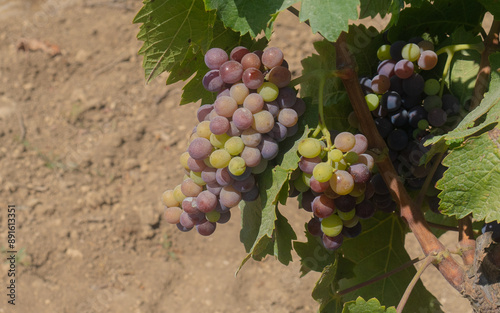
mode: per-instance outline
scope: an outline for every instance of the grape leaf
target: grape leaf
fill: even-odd
[[[332,263],[328,265],[323,269],[322,273],[313,290],[312,295],[315,300],[320,304],[319,312],[339,312],[342,306],[341,300],[339,296],[334,295],[332,285],[336,285],[336,274],[338,266],[339,253],[334,253],[335,258]]]
[[[388,33],[388,37],[389,41],[393,42],[397,40],[407,40],[412,37],[428,33],[442,41],[458,27],[464,26],[466,30],[476,29],[478,32],[481,20],[485,10],[483,6],[476,1],[462,0],[443,0],[432,2],[424,1],[420,7],[413,7],[405,8],[399,15],[399,19],[396,27],[392,27]]]
[[[252,1],[240,0],[205,0],[206,8],[210,10],[217,10],[217,14],[225,26],[243,34],[249,33],[254,38],[263,31],[270,36],[272,28],[271,24],[276,17],[277,13],[287,8],[296,2],[292,0],[256,0]]]
[[[248,35],[242,36],[238,33],[224,27],[222,22],[217,19],[215,12],[206,12],[202,0],[177,1],[165,0],[145,0],[143,6],[132,21],[141,24],[137,38],[144,42],[138,53],[144,57],[143,66],[147,83],[165,71],[170,72],[166,84],[172,84],[180,80],[186,80],[193,77],[184,87],[181,104],[195,102],[202,98],[202,103],[212,103],[215,95],[207,91],[202,87],[201,80],[208,70],[203,57],[207,50],[213,47],[218,47],[228,51],[236,46],[241,45],[253,50],[263,48],[267,42],[265,37],[256,42]]]
[[[356,300],[344,303],[344,309],[341,313],[395,313],[397,312],[394,306],[390,307],[386,309],[385,306],[382,306],[379,301],[375,298],[365,301],[362,297],[358,297]]]
[[[354,268],[355,277],[349,278],[338,277],[339,291],[371,279],[398,267],[411,260],[404,247],[404,240],[407,229],[405,224],[394,214],[377,213],[374,217],[367,220],[362,220],[363,231],[358,237],[345,240],[341,248],[344,257],[356,264]],[[358,296],[367,297],[375,297],[387,305],[397,305],[406,287],[416,273],[414,267],[409,267],[384,279],[344,295],[342,301],[355,300]],[[438,301],[426,290],[422,283],[418,281],[405,307],[410,312],[441,312]]]
[[[462,218],[473,212],[475,219],[480,220],[484,219],[488,222],[495,220],[500,220],[500,211],[498,211],[500,204],[500,128],[497,127],[492,130],[485,133],[478,137],[471,138],[465,141],[463,146],[453,150],[443,161],[443,165],[450,167],[445,173],[442,179],[438,181],[437,188],[443,191],[439,194],[440,202],[440,209],[443,214],[456,216],[458,218]]]
[[[280,156],[281,164],[274,167],[268,167],[257,179],[259,187],[260,201],[255,201],[248,203],[243,202],[239,204],[242,211],[242,228],[240,232],[240,240],[243,242],[248,254],[243,260],[238,270],[238,272],[251,256],[256,260],[260,260],[268,254],[273,254],[278,260],[284,264],[288,264],[291,259],[290,251],[292,247],[291,241],[296,239],[296,235],[286,219],[278,210],[277,206],[284,187],[286,188],[290,173],[297,168],[299,159],[297,152],[298,142],[302,139],[307,137],[310,131],[306,124],[303,128],[303,133],[294,137],[288,139],[280,144],[280,150],[283,145],[294,143],[291,147],[288,146]]]
[[[311,97],[313,106],[318,107],[319,103],[319,82],[323,77],[327,77],[324,86],[324,112],[325,122],[328,128],[343,131],[349,128],[347,117],[352,110],[347,94],[343,88],[342,81],[336,77],[331,77],[331,73],[336,70],[335,57],[335,48],[329,41],[319,41],[314,43],[315,49],[320,54],[315,54],[303,60],[302,61],[303,69],[302,78],[306,78],[301,83],[301,97],[307,96]],[[308,126],[313,127],[317,125],[319,119],[315,118],[315,123]]]
[[[426,145],[433,144],[441,140],[451,141],[462,140],[466,137],[482,130],[486,127],[497,123],[500,119],[500,75],[499,71],[500,67],[500,53],[490,54],[491,76],[491,80],[489,86],[489,91],[485,95],[479,106],[465,116],[456,128],[452,131],[444,135],[435,137],[429,140],[425,143]],[[479,120],[486,113],[486,118],[475,126],[475,122]]]
[[[357,68],[357,72],[360,77],[364,76],[371,77],[375,76],[376,71],[379,61],[377,57],[377,51],[379,47],[385,43],[382,35],[373,27],[366,28],[364,25],[350,25],[346,38],[346,42],[348,50],[350,53],[354,54]]]
[[[474,86],[479,69],[479,65],[481,58],[481,54],[475,50],[463,50],[455,53],[453,57],[452,65],[446,78],[446,82],[452,94],[459,98],[461,104],[464,104],[470,97],[473,93]],[[454,32],[448,39],[443,42],[441,46],[446,46],[458,44],[474,44],[481,43],[481,37],[475,35],[465,30],[462,26],[454,31]]]
[[[143,6],[132,21],[135,23],[142,23],[137,38],[145,42],[138,53],[144,56],[143,66],[145,70],[147,83],[162,72],[171,70],[174,64],[183,60],[185,55],[189,49],[195,49],[207,45],[207,41],[210,41],[213,36],[211,29],[215,19],[214,13],[207,13],[201,0],[180,1],[158,0],[154,1],[146,0]]]
[[[313,33],[319,32],[323,36],[330,41],[336,41],[341,32],[347,30],[349,19],[356,20],[358,16],[357,10],[358,0],[302,0],[301,8],[299,16],[301,22],[307,21],[308,19]]]
[[[300,258],[302,276],[306,274],[312,270],[317,272],[321,272],[328,265],[332,263],[332,260],[336,260],[335,252],[325,249],[322,243],[321,238],[311,235],[307,229],[307,222],[305,226],[306,228],[305,233],[307,242],[300,242],[296,241],[293,243],[294,249]]]
[[[388,13],[389,13],[388,9],[392,4],[393,0],[360,0],[360,9],[359,18],[371,17],[375,17],[378,13],[382,17],[383,17]]]
[[[480,3],[483,4],[486,9],[493,15],[494,15],[495,19],[498,20],[500,19],[500,0],[479,0]]]

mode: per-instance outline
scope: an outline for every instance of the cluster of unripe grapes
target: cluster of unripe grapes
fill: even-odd
[[[435,68],[438,62],[438,57],[434,49],[433,43],[419,37],[404,41],[397,41],[389,45],[382,45],[377,52],[377,56],[380,61],[377,70],[377,74],[372,79],[364,77],[360,79],[367,103],[372,114],[379,133],[385,139],[389,149],[391,159],[400,176],[405,179],[406,186],[415,189],[420,189],[429,173],[430,166],[419,165],[421,158],[428,150],[422,143],[436,134],[441,134],[457,120],[460,109],[459,100],[451,94],[443,94],[443,85],[431,70]]]
[[[166,222],[177,225],[180,231],[188,231],[194,228],[202,235],[207,236],[215,231],[217,223],[226,223],[231,217],[230,209],[242,201],[255,201],[260,193],[254,176],[263,172],[278,153],[278,143],[295,134],[298,129],[298,118],[305,112],[306,106],[302,99],[298,98],[294,89],[288,86],[291,79],[291,73],[280,49],[271,47],[264,50],[251,52],[246,47],[235,47],[228,56],[223,49],[211,48],[205,55],[205,63],[209,69],[202,82],[206,90],[219,93],[214,103],[202,105],[197,112],[198,125],[193,129],[186,152],[181,155],[180,160],[186,174],[183,182],[171,190],[165,191],[162,198],[166,207],[164,215]]]
[[[394,210],[395,205],[381,176],[371,174],[374,167],[374,159],[371,154],[367,153],[368,142],[366,137],[361,134],[354,135],[348,132],[335,133],[331,132],[333,143],[329,148],[327,141],[314,138],[308,138],[301,141],[298,146],[298,152],[300,156],[299,167],[296,171],[292,173],[289,192],[290,197],[299,196],[299,200],[303,209],[314,214],[307,226],[309,232],[314,236],[321,237],[324,247],[330,250],[338,249],[343,242],[344,237],[352,238],[360,234],[362,229],[359,220],[372,217],[377,209],[390,212]]]

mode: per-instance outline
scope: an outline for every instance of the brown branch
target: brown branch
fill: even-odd
[[[472,220],[470,215],[458,220],[459,226],[459,245],[462,253],[461,254],[462,259],[465,265],[472,265],[474,261],[474,258],[476,242],[474,237],[474,233],[472,225]]]
[[[367,105],[355,71],[355,64],[348,49],[346,41],[346,33],[343,32],[335,44],[337,53],[337,69],[345,70],[350,68],[351,76],[342,80],[356,115],[360,123],[360,127],[363,134],[367,137],[370,148],[383,155],[377,161],[377,165],[380,173],[383,173],[384,180],[391,191],[393,197],[399,206],[401,217],[405,220],[416,237],[426,256],[432,254],[442,254],[443,258],[435,265],[451,285],[458,290],[463,290],[464,272],[457,262],[453,259],[440,241],[432,234],[421,210],[410,197],[405,188],[403,182],[397,174],[391,161],[388,156],[388,149],[383,139],[379,134]]]
[[[424,262],[419,269],[413,278],[405,291],[397,307],[397,313],[401,313],[403,310],[406,304],[410,294],[416,284],[427,267],[435,260],[435,256],[429,255],[425,258]]]
[[[479,105],[482,100],[487,89],[489,85],[490,75],[491,71],[491,67],[489,61],[489,55],[493,52],[498,50],[499,44],[500,20],[494,20],[488,35],[487,36],[484,41],[485,48],[481,55],[480,68],[478,72],[474,89],[473,94],[471,105],[469,111],[471,111]]]

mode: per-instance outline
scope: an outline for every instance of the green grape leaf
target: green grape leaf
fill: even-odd
[[[378,13],[382,17],[383,17],[388,13],[388,9],[391,5],[393,1],[391,0],[360,0],[360,9],[359,18],[371,17],[375,17]]]
[[[404,247],[404,241],[407,230],[406,226],[399,217],[394,214],[378,213],[373,217],[367,220],[362,220],[363,231],[358,237],[345,240],[341,247],[344,258],[356,264],[353,270],[355,274],[353,277],[339,278],[338,282],[339,290],[343,290],[383,274],[400,266],[405,263],[411,261]],[[342,298],[343,302],[354,300],[359,296],[366,298],[375,297],[386,305],[398,305],[404,291],[416,272],[415,267],[409,267],[384,279],[346,294]],[[425,288],[420,280],[413,290],[405,308],[410,312],[442,312],[439,306],[439,302]]]
[[[182,61],[189,49],[198,49],[206,46],[213,36],[212,29],[215,18],[214,13],[206,13],[202,0],[178,1],[158,0],[154,1],[146,0],[143,6],[134,18],[133,23],[142,23],[137,38],[145,42],[138,53],[144,56],[143,66],[145,70],[146,78],[147,82],[165,71],[170,71],[175,63]]]
[[[323,36],[330,41],[336,41],[341,32],[348,30],[348,23],[349,19],[354,20],[358,18],[357,8],[358,4],[358,0],[302,0],[299,18],[302,23],[308,19],[313,33],[319,32]]]
[[[453,150],[443,161],[443,165],[449,167],[442,179],[438,181],[437,188],[443,191],[439,194],[440,202],[440,209],[443,214],[455,216],[459,219],[464,217],[473,212],[474,219],[481,220],[485,219],[487,223],[494,220],[500,220],[500,211],[496,209],[500,206],[500,128],[497,127],[477,137],[470,138],[459,148]]]
[[[479,0],[480,3],[494,16],[496,20],[499,20],[500,18],[500,0]]]
[[[464,104],[470,97],[473,93],[474,86],[479,69],[479,65],[481,58],[481,54],[476,50],[469,49],[456,52],[453,57],[452,65],[445,80],[452,94],[459,98],[461,104]],[[475,35],[470,32],[468,32],[462,27],[460,27],[451,34],[450,38],[446,39],[440,46],[444,47],[459,44],[477,44],[482,42],[481,37]]]
[[[291,253],[292,247],[292,241],[297,239],[296,235],[293,229],[286,218],[281,214],[279,210],[276,210],[276,214],[277,218],[275,224],[275,231],[274,235],[275,239],[274,244],[274,255],[282,264],[287,265],[292,261],[292,257]]]
[[[329,129],[333,129],[341,131],[349,129],[347,117],[352,110],[347,94],[343,88],[342,81],[336,77],[331,77],[331,73],[336,70],[335,57],[335,48],[329,41],[319,41],[314,43],[315,49],[320,54],[313,54],[312,56],[302,60],[303,70],[301,80],[301,96],[305,96],[310,97],[314,107],[318,107],[319,103],[319,83],[322,77],[327,77],[324,86],[324,95],[323,93],[325,123]],[[315,127],[318,123],[317,115],[311,121],[310,128]]]
[[[365,76],[372,78],[376,72],[377,65],[379,61],[377,57],[377,51],[379,47],[385,43],[382,35],[373,27],[366,28],[364,25],[350,25],[345,41],[348,49],[355,57],[357,72],[360,77]]]
[[[279,155],[280,165],[274,166],[269,166],[263,173],[258,175],[257,180],[259,186],[260,200],[247,203],[243,201],[239,204],[242,211],[242,228],[240,232],[240,239],[243,243],[248,254],[242,262],[238,270],[252,257],[257,260],[260,260],[268,254],[274,255],[281,263],[287,264],[292,260],[290,252],[292,248],[291,241],[296,239],[296,235],[285,217],[281,215],[277,207],[281,197],[282,200],[286,191],[286,196],[288,192],[288,180],[291,173],[297,168],[299,159],[297,152],[298,142],[309,135],[310,130],[307,125],[302,125],[302,133],[298,132],[295,136],[287,139],[280,144],[280,150],[285,152]],[[281,149],[284,145],[287,149]]]
[[[389,41],[393,42],[397,40],[407,40],[412,37],[417,36],[422,36],[422,34],[427,33],[439,39],[439,41],[443,40],[457,28],[463,26],[468,30],[475,29],[479,32],[479,26],[485,10],[483,6],[476,1],[462,0],[443,0],[432,2],[424,1],[420,7],[413,7],[405,8],[399,15],[399,19],[397,23],[397,27],[393,27],[389,30],[388,35]]]
[[[272,23],[276,17],[278,12],[284,10],[296,2],[291,0],[256,0],[252,1],[238,0],[205,0],[206,8],[210,10],[217,10],[217,14],[225,26],[243,34],[249,33],[254,38],[263,31],[269,36],[272,29]]]
[[[166,84],[172,84],[181,80],[185,81],[192,77],[183,89],[181,104],[195,102],[202,98],[202,103],[212,103],[215,96],[203,88],[201,81],[208,69],[204,63],[204,55],[211,47],[220,47],[228,52],[233,48],[240,45],[244,46],[252,50],[261,49],[268,43],[266,38],[255,41],[248,35],[242,36],[238,33],[224,27],[222,22],[217,19],[215,12],[206,12],[203,0],[176,1],[164,0],[145,0],[143,6],[135,17],[133,22],[141,24],[137,38],[144,42],[138,54],[143,55],[143,66],[147,83],[165,71],[170,73]]]
[[[300,258],[301,266],[301,270],[302,276],[306,274],[312,270],[318,272],[322,272],[325,267],[330,264],[336,259],[335,252],[325,249],[322,243],[321,238],[311,235],[307,229],[307,222],[305,225],[305,233],[307,242],[300,242],[296,241],[293,243],[294,249]]]
[[[358,297],[356,300],[347,302],[344,304],[344,308],[341,313],[397,313],[396,308],[393,306],[386,309],[386,307],[381,305],[379,301],[375,298],[365,301],[362,297]]]
[[[315,286],[312,293],[313,298],[320,304],[319,312],[339,312],[342,306],[340,297],[335,295],[332,286],[336,284],[336,276],[338,265],[339,254],[335,252],[333,261],[330,265],[325,266],[320,277]]]
[[[425,144],[427,145],[436,143],[441,140],[452,141],[461,141],[466,137],[470,136],[482,130],[487,127],[497,123],[500,119],[500,53],[495,53],[490,55],[491,75],[491,80],[489,84],[489,90],[485,95],[479,106],[465,116],[456,128],[452,131],[444,135],[435,137],[429,140]],[[480,120],[484,115],[486,115],[486,119]],[[476,121],[481,121],[476,125],[475,127]]]

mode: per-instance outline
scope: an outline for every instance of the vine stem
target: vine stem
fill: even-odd
[[[474,87],[472,101],[471,105],[470,110],[471,111],[479,105],[482,100],[487,89],[489,84],[489,80],[491,71],[491,67],[489,61],[489,56],[493,51],[497,51],[499,46],[500,20],[494,20],[488,34],[484,40],[484,44],[485,46],[483,51],[481,54],[480,69],[476,78],[476,82]]]
[[[354,291],[371,284],[386,278],[403,270],[413,265],[426,258],[427,257],[421,256],[411,260],[392,270],[381,275],[361,283],[337,292],[337,296],[342,296],[349,293]]]
[[[444,246],[430,230],[422,212],[407,192],[402,181],[399,177],[388,155],[388,149],[384,140],[379,134],[367,105],[355,71],[355,65],[348,50],[346,39],[347,34],[343,32],[335,44],[336,48],[337,68],[346,70],[350,69],[350,77],[342,80],[354,110],[359,122],[362,133],[367,137],[370,148],[377,153],[382,154],[381,158],[377,159],[377,166],[391,192],[393,197],[399,206],[401,216],[406,222],[416,237],[423,251],[426,256],[431,254],[436,255],[442,252],[443,256],[435,265],[450,284],[459,291],[463,290],[463,286],[465,273],[461,267],[450,255]]]
[[[461,252],[461,256],[464,263],[464,265],[471,265],[474,263],[474,259],[476,244],[474,233],[472,225],[472,219],[470,215],[458,220],[459,232],[459,244]]]
[[[427,255],[429,256],[425,257],[424,262],[418,270],[408,286],[407,287],[397,307],[397,313],[401,313],[402,312],[411,293],[414,287],[420,278],[425,269],[435,260],[435,256],[431,255]]]

